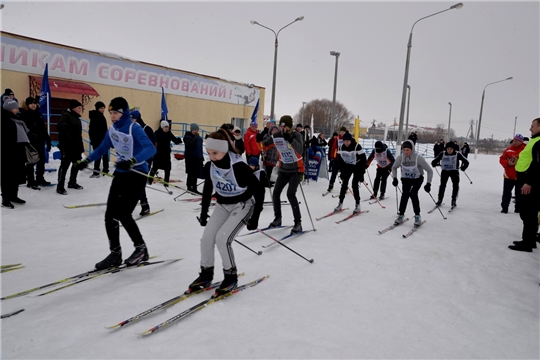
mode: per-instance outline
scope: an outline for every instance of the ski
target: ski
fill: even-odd
[[[382,230],[378,231],[379,234],[382,234],[393,229],[398,226],[409,220],[409,218],[405,218],[401,224],[394,224]]]
[[[191,202],[201,202],[203,198],[201,197],[196,197],[198,198],[182,199],[178,201]],[[212,197],[211,201],[215,201],[217,199],[214,197]]]
[[[144,215],[140,215],[137,217],[133,219],[136,221],[137,221],[144,218],[157,214],[164,211],[164,209],[163,209],[156,211],[148,213],[148,214]]]
[[[181,258],[177,258],[175,259],[171,259],[152,262],[142,262],[137,265],[120,267],[110,269],[103,273],[98,274],[79,279],[62,286],[45,292],[34,296],[36,297],[43,296],[63,289],[86,281],[95,279],[103,276],[112,274],[127,270],[138,268],[151,265],[163,263],[168,263],[175,262],[181,260]]]
[[[106,327],[108,329],[117,329],[139,320],[157,311],[163,310],[168,308],[194,295],[207,291],[216,289],[221,283],[221,281],[213,283],[204,289],[197,290],[190,293],[187,291],[182,294],[172,298],[149,309],[144,311],[139,314],[129,318],[114,325]],[[244,273],[242,273],[237,275],[240,277],[244,275]]]
[[[283,226],[271,227],[267,227],[260,229],[262,231],[267,231],[277,229],[284,229],[291,228],[294,226],[290,225],[292,226]],[[237,238],[245,236],[250,235],[257,233],[259,233],[259,230],[254,230],[254,231],[249,232],[244,234],[238,235]]]
[[[26,267],[24,266],[20,266],[18,267],[12,267],[4,269],[2,269],[1,268],[0,273],[4,273],[12,271],[22,269]]]
[[[303,231],[296,233],[291,233],[279,239],[278,240],[266,245],[261,246],[264,248],[267,248],[277,244],[277,242],[281,242],[294,236],[298,236],[303,235],[309,232],[314,231],[312,230],[305,230],[307,231]],[[261,231],[265,236],[272,238],[270,235],[268,235]]]
[[[18,314],[24,311],[26,309],[19,309],[19,310],[8,313],[1,315],[1,319],[7,318]]]
[[[195,305],[173,317],[139,334],[139,335],[144,336],[149,335],[155,332],[160,329],[170,325],[177,322],[198,311],[206,307],[211,304],[224,299],[240,292],[249,288],[253,287],[257,285],[268,278],[268,275],[243,285],[239,286],[230,292],[220,296],[216,297],[213,296]]]
[[[429,209],[428,214],[432,213],[433,212],[439,208],[441,206],[446,204],[442,203],[441,205],[437,205],[430,210]]]
[[[1,265],[0,268],[1,269],[5,269],[13,267],[17,267],[22,265],[22,263],[18,263],[16,264]]]
[[[349,209],[350,208],[342,208],[341,210],[337,211],[333,211],[330,213],[322,217],[318,218],[315,219],[318,221],[319,221],[323,219],[339,213]]]
[[[423,221],[422,221],[420,225],[416,225],[406,234],[402,234],[403,238],[406,238],[410,236],[426,222],[425,220]]]
[[[80,208],[91,207],[104,206],[108,204],[106,203],[95,203],[91,204],[73,205],[63,205],[65,208],[70,209]]]
[[[331,191],[327,191],[323,193],[322,194],[323,197],[329,194]]]
[[[386,198],[385,196],[385,198],[376,200],[371,201],[368,203],[369,205],[374,204],[378,202],[380,202],[388,198]],[[370,198],[369,200],[371,200]]]
[[[354,213],[350,215],[345,218],[335,222],[338,224],[348,220],[352,218],[362,214],[367,213],[370,211],[368,210],[366,211],[361,211],[357,213]]]

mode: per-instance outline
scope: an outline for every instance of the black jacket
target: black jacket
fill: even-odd
[[[80,157],[80,154],[84,152],[84,148],[82,136],[82,124],[79,115],[68,109],[63,111],[57,126],[59,134],[59,143],[58,147],[67,154],[76,156],[73,158]]]
[[[171,131],[165,132],[160,128],[154,132],[157,147],[157,151],[154,157],[154,167],[166,170],[170,170],[171,166],[171,158],[170,160],[171,148],[170,143],[173,142],[178,145],[178,144],[183,143],[181,139],[176,137]]]
[[[342,173],[352,173],[357,176],[361,176],[361,181],[363,181],[363,174],[365,173],[366,161],[366,156],[360,144],[357,144],[355,140],[351,140],[350,146],[346,147],[344,143],[339,150],[338,148],[338,154],[337,158],[339,163],[339,168]],[[341,155],[340,156],[340,151],[356,151],[357,151],[355,164],[349,164],[345,163]]]
[[[107,121],[103,113],[97,110],[91,110],[89,113],[90,122],[89,125],[89,136],[92,147],[96,148],[100,145],[103,139],[107,132],[108,128]]]
[[[39,151],[44,149],[45,144],[49,150],[51,147],[51,140],[46,127],[45,121],[39,109],[34,110],[26,109],[22,111],[21,118],[25,123],[29,130],[28,136],[31,144]]]

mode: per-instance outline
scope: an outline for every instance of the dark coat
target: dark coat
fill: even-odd
[[[79,115],[68,109],[63,111],[57,126],[59,134],[59,144],[58,146],[61,151],[74,160],[78,160],[84,151],[84,148],[82,136],[82,124]]]
[[[1,137],[0,141],[0,183],[8,187],[26,183],[26,174],[25,170],[26,156],[26,152],[24,143],[17,143],[17,126],[14,121],[10,120],[13,118],[20,119],[20,117],[7,110],[1,109],[0,132]]]
[[[51,144],[51,140],[46,127],[45,121],[39,109],[34,110],[26,109],[23,110],[21,115],[22,119],[25,123],[29,130],[28,136],[31,144],[39,151],[42,150],[46,145],[50,152]]]
[[[92,147],[96,148],[100,145],[103,139],[107,132],[108,128],[107,121],[103,113],[97,110],[91,110],[89,113],[90,122],[89,125],[89,136]]]
[[[360,176],[360,181],[363,182],[363,174],[365,173],[366,161],[366,157],[365,153],[362,149],[362,146],[360,145],[353,139],[348,147],[343,144],[340,150],[339,148],[337,157],[340,171],[344,174],[348,173],[353,174],[356,176]],[[339,153],[339,150],[346,151],[357,151],[355,164],[346,164]]]
[[[171,170],[171,160],[170,156],[171,152],[171,148],[170,143],[172,142],[178,145],[178,144],[182,143],[182,140],[174,135],[171,131],[166,132],[161,128],[160,128],[154,132],[155,137],[155,141],[157,144],[157,151],[153,159],[154,163],[154,168],[157,168],[165,170]]]
[[[203,162],[203,142],[202,138],[198,135],[193,134],[191,131],[187,131],[184,136],[183,140],[185,145],[185,168],[187,174],[199,176],[202,168]]]

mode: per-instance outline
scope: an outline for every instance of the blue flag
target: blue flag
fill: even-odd
[[[161,107],[161,119],[167,120],[168,122],[167,114],[168,116],[168,108],[166,102],[164,91],[163,87],[162,86],[162,90]]]
[[[48,113],[48,106],[50,106],[51,95],[50,90],[48,72],[48,64],[47,62],[42,80],[40,96],[39,101],[40,111],[44,117],[47,117]]]
[[[259,106],[259,100],[261,99],[258,99],[255,107],[251,117],[251,123],[257,123],[257,119]]]

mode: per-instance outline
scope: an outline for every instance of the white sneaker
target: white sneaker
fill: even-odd
[[[422,222],[421,217],[420,215],[415,215],[415,219],[414,224],[416,226],[420,226]]]
[[[360,213],[361,211],[360,207],[360,203],[357,203],[354,210],[353,209],[353,213]]]
[[[402,224],[404,221],[404,215],[399,215],[395,221],[394,224],[397,225]]]
[[[340,201],[338,204],[334,209],[335,213],[336,212],[340,211],[343,207],[343,205]]]

